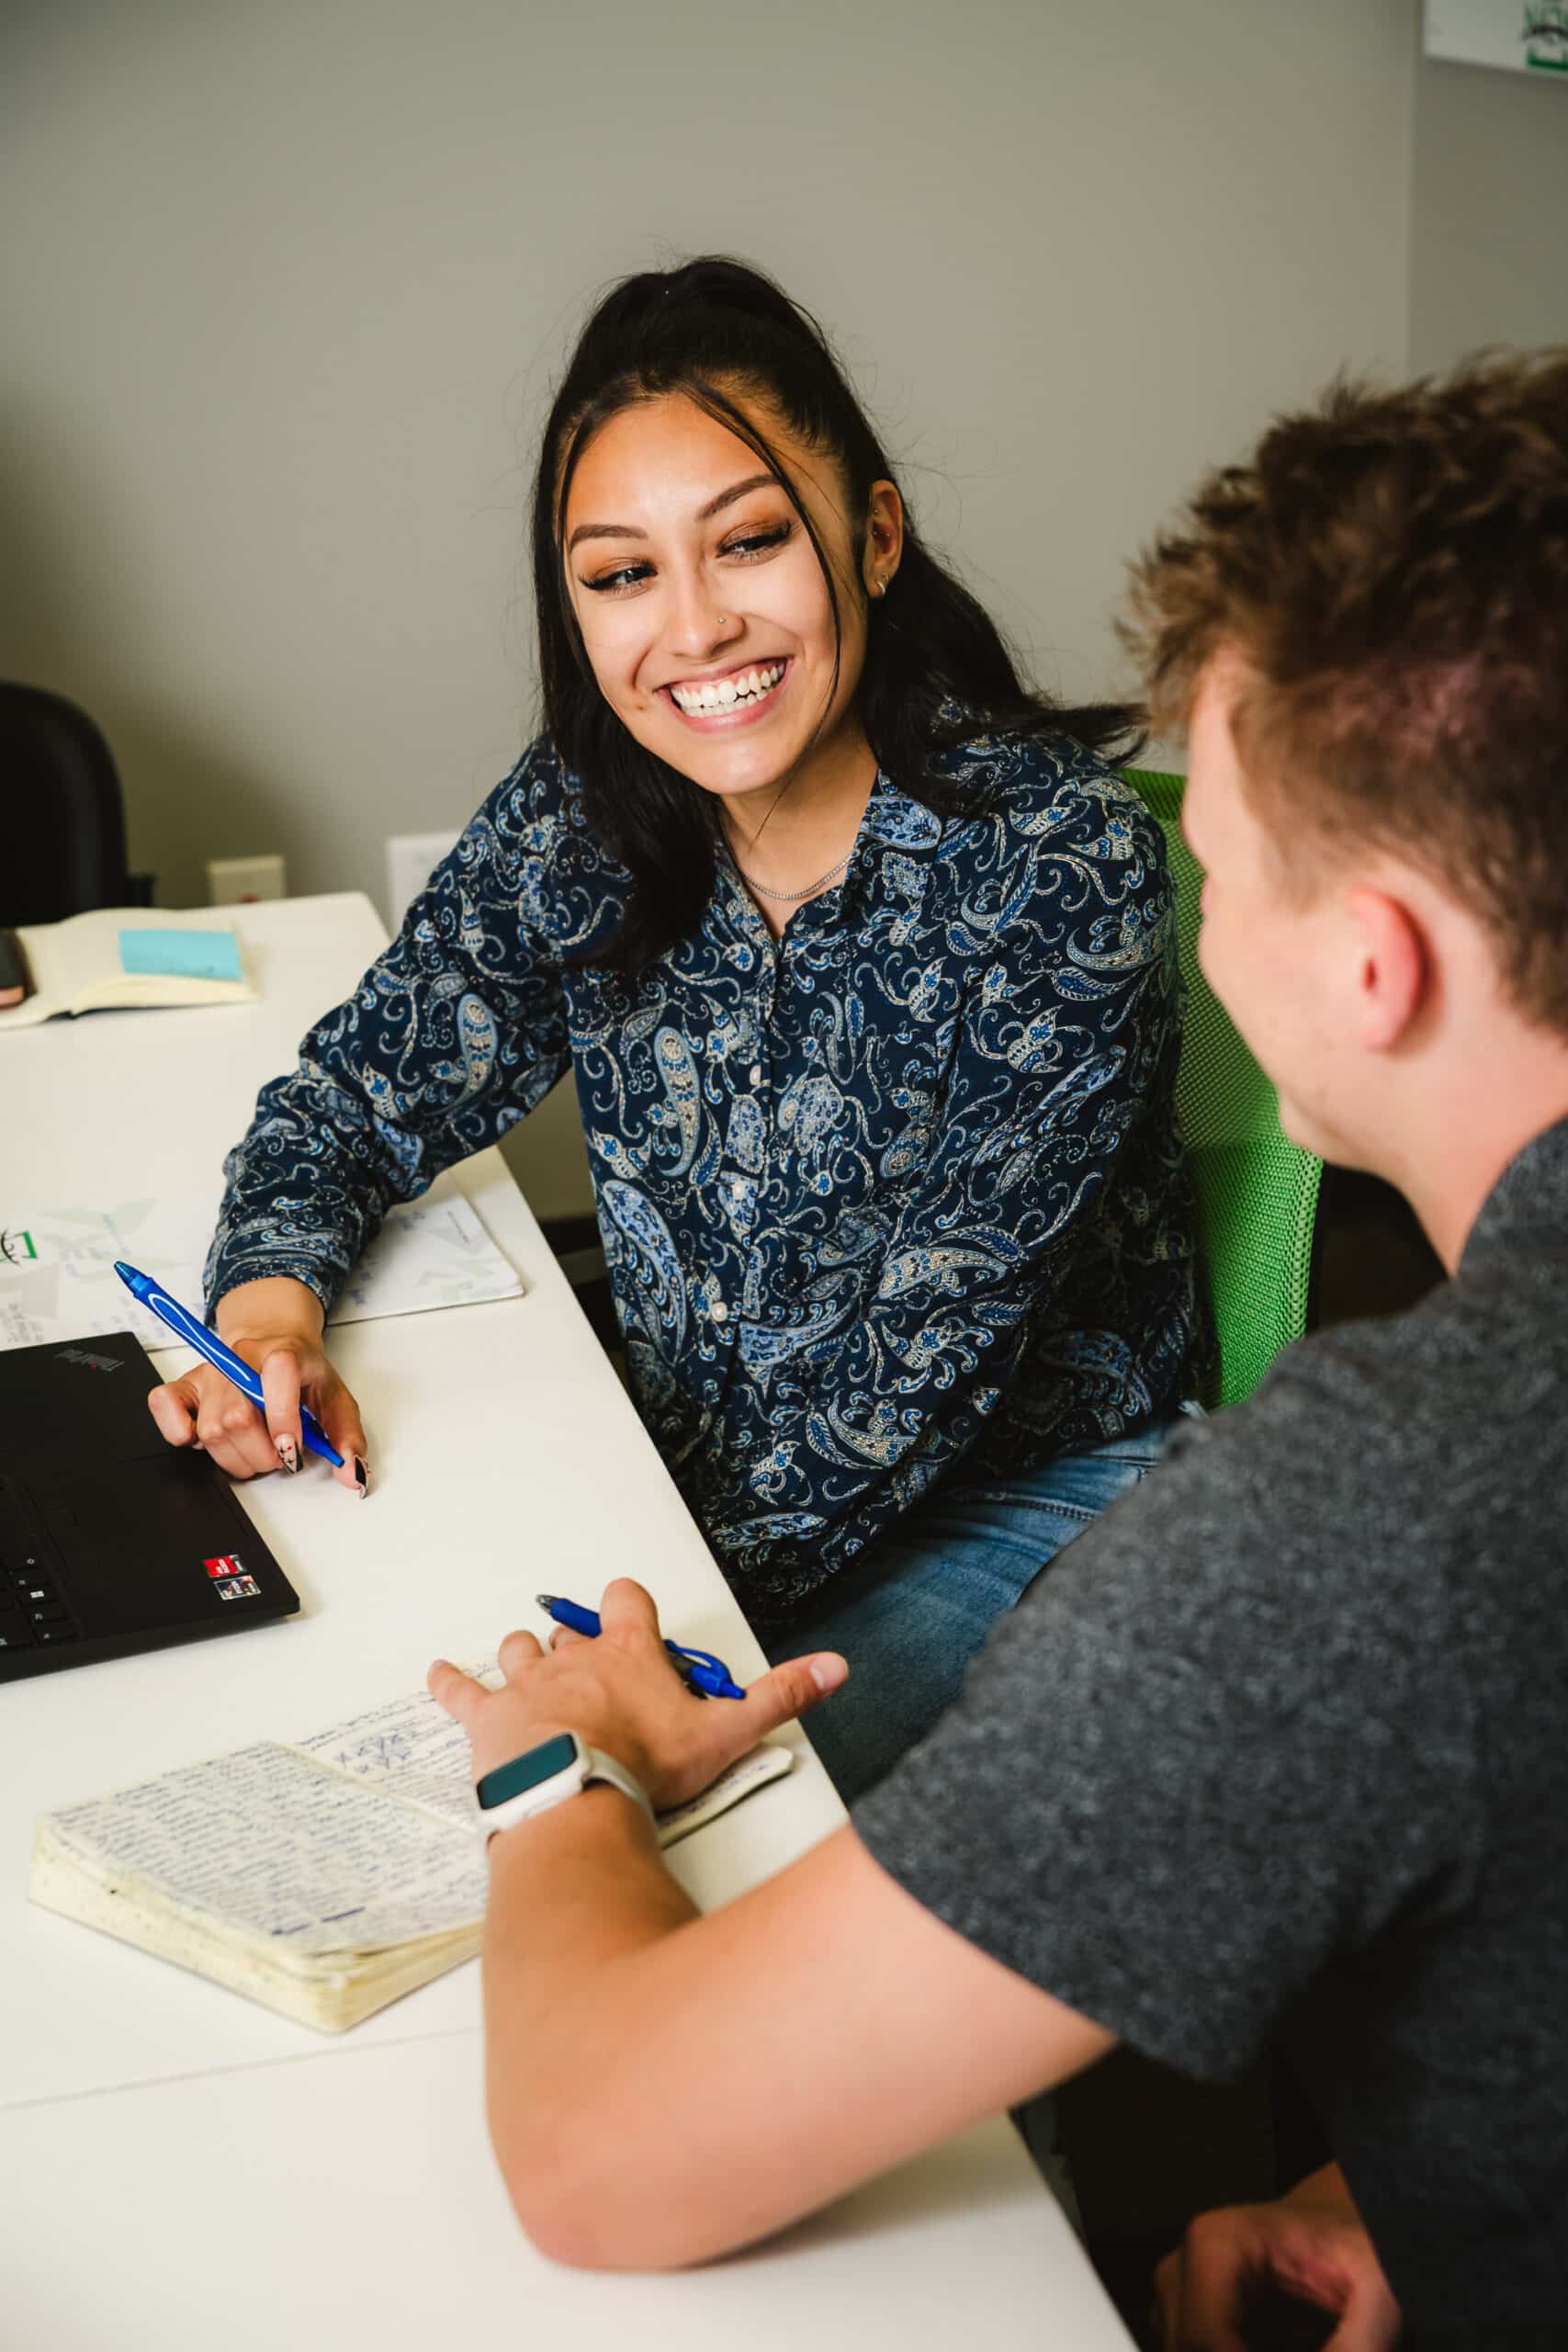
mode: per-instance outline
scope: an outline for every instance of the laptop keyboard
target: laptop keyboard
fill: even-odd
[[[80,1629],[60,1585],[51,1554],[32,1521],[32,1515],[14,1484],[0,1477],[0,1654],[73,1642],[81,1638]]]

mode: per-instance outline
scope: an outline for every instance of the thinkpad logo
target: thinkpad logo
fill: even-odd
[[[73,1348],[59,1351],[58,1360],[83,1365],[96,1371],[112,1372],[122,1368],[119,1360],[94,1353],[85,1350]]]

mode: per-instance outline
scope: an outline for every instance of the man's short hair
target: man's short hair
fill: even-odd
[[[1243,664],[1231,725],[1252,799],[1285,852],[1318,867],[1348,845],[1385,847],[1421,865],[1487,927],[1503,982],[1522,1012],[1554,1031],[1568,1033],[1568,349],[1480,356],[1450,376],[1388,392],[1341,381],[1311,412],[1278,420],[1247,463],[1216,470],[1133,570],[1132,616],[1122,632],[1144,666],[1154,718],[1163,729],[1185,725],[1204,664],[1233,648]]]

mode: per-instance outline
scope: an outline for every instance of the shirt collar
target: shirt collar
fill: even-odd
[[[1535,1253],[1568,1254],[1568,1117],[1547,1127],[1526,1145],[1506,1166],[1484,1203],[1467,1238],[1461,1259],[1461,1272],[1471,1269],[1476,1260],[1501,1250],[1517,1256],[1528,1246]]]
[[[929,860],[941,843],[944,824],[937,813],[900,787],[879,767],[845,874],[838,888],[803,904],[799,910],[801,933],[848,923],[857,912],[861,899],[879,886],[915,906],[923,896]],[[771,946],[771,940],[759,912],[737,874],[727,846],[720,842],[716,849],[716,889],[709,911],[711,918],[721,899],[737,928]]]
[[[897,900],[910,919],[918,913],[929,877],[930,861],[940,843],[944,827],[939,815],[899,786],[879,767],[835,907],[829,896],[809,904],[821,907],[820,924],[852,927],[860,922],[863,905],[880,896]]]
[[[857,854],[863,843],[874,842],[892,847],[907,854],[930,855],[940,843],[943,829],[942,820],[935,811],[897,786],[879,767],[857,841]]]

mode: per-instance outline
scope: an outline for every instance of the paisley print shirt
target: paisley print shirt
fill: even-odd
[[[1130,1430],[1179,1399],[1194,1334],[1193,1213],[1174,1125],[1179,994],[1169,886],[1158,826],[1113,772],[1066,738],[981,737],[934,762],[960,805],[942,818],[880,775],[841,884],[796,910],[777,945],[724,858],[701,926],[632,981],[570,960],[611,933],[626,902],[626,875],[588,833],[577,790],[543,738],[492,794],[355,993],[307,1035],[298,1069],[265,1088],[251,1128],[227,1162],[228,1189],[208,1269],[209,1302],[251,1278],[288,1273],[330,1302],[386,1210],[505,1131],[572,1065],[633,1394],[660,1451],[743,1604],[760,1623],[784,1621],[949,1470],[997,1479]]]

